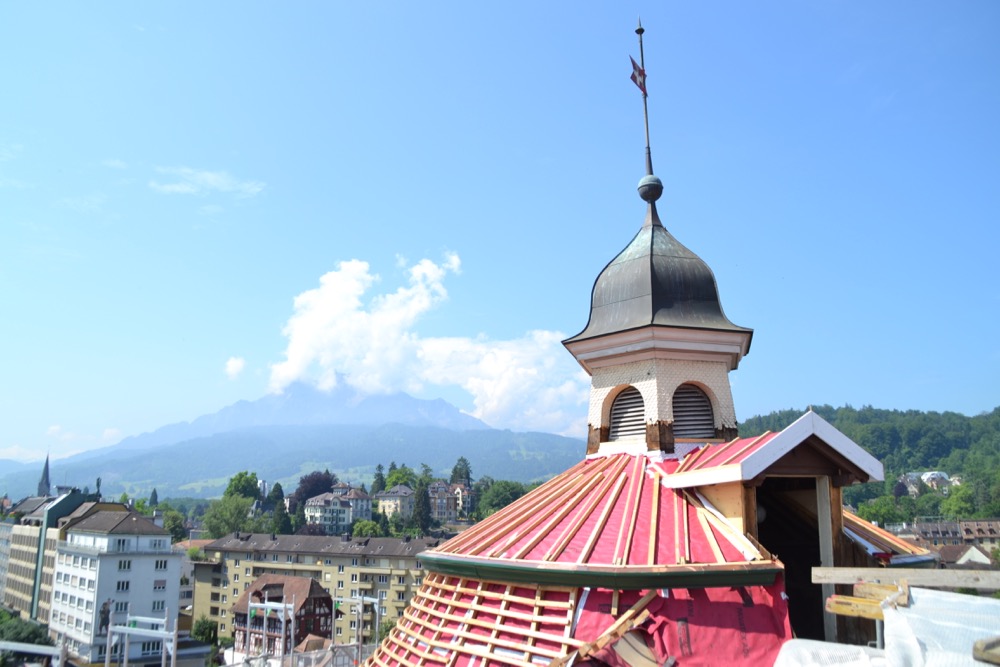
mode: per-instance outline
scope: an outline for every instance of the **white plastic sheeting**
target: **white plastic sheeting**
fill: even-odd
[[[885,651],[859,647],[805,640],[791,640],[784,645],[775,663],[776,667],[810,666],[895,667],[941,667],[982,666],[971,657],[974,641],[1000,635],[1000,599],[958,594],[910,587],[910,607],[895,607],[883,602]]]

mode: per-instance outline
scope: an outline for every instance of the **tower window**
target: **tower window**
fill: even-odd
[[[672,404],[674,417],[673,428],[675,438],[715,438],[714,417],[711,402],[706,394],[697,386],[690,384],[683,384],[675,391]]]
[[[620,393],[615,399],[612,405],[610,423],[609,440],[614,441],[637,436],[644,437],[645,433],[644,404],[641,394],[635,387],[629,387]]]

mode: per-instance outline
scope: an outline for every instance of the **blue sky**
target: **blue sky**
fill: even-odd
[[[592,281],[638,230],[645,210],[634,189],[643,172],[642,98],[629,79],[636,16],[643,18],[654,165],[666,188],[659,210],[666,227],[712,266],[729,319],[756,330],[750,354],[732,377],[738,417],[821,403],[978,413],[1000,405],[997,253],[1000,191],[1000,4],[992,0],[957,2],[785,2],[615,3],[119,3],[9,4],[0,23],[0,308],[4,314],[0,353],[0,457],[27,460],[67,455],[261,396],[299,379],[329,386],[340,372],[363,391],[405,390],[423,397],[441,396],[499,428],[583,434],[588,380],[559,342],[586,325]]]

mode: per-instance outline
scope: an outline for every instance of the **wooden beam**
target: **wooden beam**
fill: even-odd
[[[813,567],[812,572],[812,583],[828,584],[883,583],[897,583],[905,579],[910,586],[937,588],[955,588],[964,587],[985,590],[1000,590],[1000,571],[990,570],[923,569],[917,568],[862,568],[840,567]]]
[[[883,620],[883,612],[879,601],[865,598],[837,595],[833,595],[826,599],[825,608],[827,612],[838,615]]]
[[[990,664],[1000,665],[1000,636],[989,638],[976,641],[973,646],[973,656],[975,660]]]

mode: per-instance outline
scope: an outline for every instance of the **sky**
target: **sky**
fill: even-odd
[[[751,351],[731,377],[738,418],[815,404],[980,413],[1000,406],[1000,283],[996,250],[1000,237],[1000,4],[994,0],[849,2],[709,2],[297,3],[232,2],[7,4],[0,30],[0,459],[60,458],[263,396],[298,381],[445,399],[497,428],[584,435],[589,379],[559,341],[585,328],[594,278],[639,230],[645,210],[634,189],[645,168],[641,94],[630,80],[629,55],[639,59],[635,22],[643,18],[653,164],[666,188],[658,209],[666,227],[713,268],[728,318],[755,331]]]

